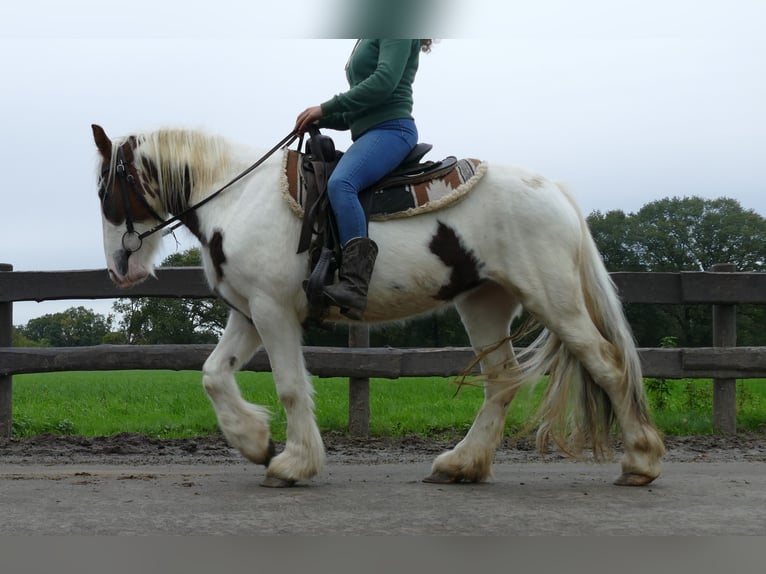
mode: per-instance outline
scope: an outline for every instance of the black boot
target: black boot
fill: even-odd
[[[367,237],[359,237],[349,241],[342,249],[342,262],[338,273],[340,282],[325,287],[324,294],[334,305],[339,307],[343,315],[355,320],[360,320],[366,308],[369,282],[377,255],[378,251],[377,245]]]

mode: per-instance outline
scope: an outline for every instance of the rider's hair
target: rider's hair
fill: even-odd
[[[421,39],[421,50],[426,53],[430,52],[431,51],[431,47],[433,43],[433,39]]]

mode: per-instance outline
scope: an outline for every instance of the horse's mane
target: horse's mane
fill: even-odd
[[[161,129],[156,131],[136,135],[135,163],[137,169],[145,171],[148,162],[156,172],[150,174],[142,173],[143,177],[154,179],[159,188],[169,191],[184,190],[206,190],[225,179],[230,174],[230,145],[224,138],[195,130],[169,129]]]

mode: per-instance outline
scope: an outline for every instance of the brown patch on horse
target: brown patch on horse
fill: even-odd
[[[203,235],[201,231],[199,219],[196,211],[192,211],[179,217],[179,221],[199,240],[202,246],[206,248],[210,246],[210,241]]]
[[[224,272],[223,269],[223,265],[226,261],[226,257],[223,250],[223,238],[221,230],[216,230],[208,243],[208,246],[211,257],[216,273],[216,277],[219,282],[223,279]]]
[[[146,157],[141,157],[141,181],[146,192],[152,196],[157,197],[159,193],[159,172],[155,164]]]
[[[473,252],[466,248],[461,241],[455,230],[439,221],[437,230],[429,244],[429,250],[441,260],[446,266],[451,268],[450,281],[447,285],[443,286],[435,296],[440,300],[450,300],[458,295],[479,285],[481,281],[479,270],[481,264]]]
[[[127,182],[121,179],[114,174],[109,175],[107,167],[103,171],[100,195],[102,202],[102,211],[105,218],[114,225],[121,225],[126,219],[126,211],[125,206],[126,196],[132,220],[138,222],[154,219],[154,216],[139,196],[147,193],[146,188],[140,179],[133,165],[129,163],[127,168],[134,183]]]
[[[106,183],[102,200],[102,212],[105,218],[111,223],[116,226],[122,224],[125,220],[125,212],[122,197],[122,192],[119,187],[112,184],[110,189],[106,189]]]
[[[208,241],[201,233],[199,220],[196,211],[192,211],[179,218],[179,221],[184,224],[187,228],[200,242],[204,246],[208,246]]]
[[[119,181],[116,177],[111,177],[105,176],[99,195],[102,201],[102,211],[105,218],[114,225],[120,225],[126,221],[125,199],[124,196],[126,195],[132,219],[136,222],[145,221],[154,217],[149,211],[144,203],[139,199],[138,194],[143,193],[144,188],[139,181],[136,190],[130,190],[126,187],[130,185]]]
[[[155,195],[154,191],[146,184],[145,178],[140,177],[133,162],[135,158],[134,151],[138,144],[138,139],[134,136],[130,136],[120,147],[132,183],[119,179],[116,173],[111,172],[112,168],[113,144],[101,127],[94,124],[92,130],[97,148],[102,157],[102,164],[99,196],[102,202],[102,211],[105,218],[114,225],[121,225],[126,219],[125,205],[127,201],[132,219],[138,222],[153,218],[153,215],[137,195]]]
[[[138,139],[132,135],[127,137],[125,142],[122,146],[126,161],[131,165],[134,161],[134,156],[133,151],[137,148],[138,144]]]

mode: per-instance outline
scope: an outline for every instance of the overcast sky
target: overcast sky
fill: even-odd
[[[435,144],[431,158],[453,155],[521,165],[568,184],[587,213],[619,209],[633,213],[649,202],[672,196],[730,197],[766,217],[766,77],[764,73],[766,4],[763,0],[534,0],[422,0],[429,10],[442,6],[440,19],[423,19],[424,32],[443,38],[423,57],[415,86],[415,115],[422,140]],[[164,127],[200,128],[262,149],[272,146],[291,130],[297,113],[346,89],[344,66],[355,40],[340,39],[338,11],[350,0],[267,2],[248,0],[136,0],[115,2],[104,0],[2,2],[0,9],[0,198],[0,260],[20,271],[105,268],[95,181],[95,153],[90,124],[100,123],[112,137]],[[15,303],[14,324],[81,303],[107,315],[112,302]],[[348,146],[348,136],[334,132],[339,149]],[[179,250],[196,245],[184,233]],[[177,249],[169,237],[162,259]]]

